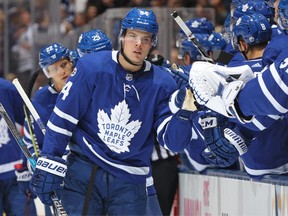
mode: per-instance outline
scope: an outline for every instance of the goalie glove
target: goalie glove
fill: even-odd
[[[201,125],[203,129],[204,136],[207,147],[202,154],[205,159],[211,164],[221,167],[226,167],[230,166],[235,163],[238,159],[239,155],[242,155],[247,152],[246,140],[243,139],[240,132],[236,126],[235,128],[235,124],[229,122],[227,118],[219,114],[210,113],[206,113],[204,117],[202,117],[201,121]]]
[[[208,108],[225,116],[231,118],[236,118],[242,123],[251,121],[253,119],[247,119],[243,118],[235,105],[236,99],[239,92],[247,82],[255,77],[252,71],[248,65],[245,65],[237,67],[232,67],[228,68],[223,66],[217,65],[212,64],[207,62],[194,62],[191,68],[189,78],[189,83],[192,89],[195,99],[200,105],[204,105]]]

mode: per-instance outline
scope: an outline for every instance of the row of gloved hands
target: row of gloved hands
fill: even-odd
[[[183,86],[171,96],[170,108],[176,115],[182,119],[195,121],[199,119],[194,119],[195,116],[199,117],[198,113],[201,112],[200,118],[201,124],[203,131],[204,140],[207,148],[203,151],[202,155],[208,163],[217,167],[228,167],[234,164],[238,161],[238,157],[246,153],[248,149],[247,146],[249,146],[254,136],[252,135],[248,137],[242,133],[240,129],[240,125],[232,122],[226,117],[221,114],[217,113],[213,111],[209,110],[203,106],[199,105],[194,99],[189,86]]]
[[[62,189],[64,185],[64,179],[67,169],[65,160],[57,156],[53,157],[49,155],[42,154],[37,160],[36,167],[31,167],[29,162],[21,164],[17,164],[14,166],[17,179],[20,191],[26,193],[28,197],[34,198],[38,197],[44,205],[52,205],[53,203],[51,198],[51,194],[55,191]]]
[[[253,138],[244,136],[237,125],[229,120],[230,118],[235,119],[242,123],[249,120],[243,118],[238,114],[234,103],[238,93],[245,84],[245,83],[254,78],[254,74],[249,67],[244,66],[227,69],[226,67],[220,66],[205,62],[195,62],[192,66],[189,77],[189,84],[183,86],[171,96],[170,102],[169,106],[173,113],[181,112],[185,109],[186,113],[187,119],[192,120],[196,114],[195,111],[203,113],[201,123],[203,129],[204,137],[207,147],[202,154],[205,159],[211,164],[220,167],[229,167],[237,161],[239,156],[247,152],[247,147],[251,142]],[[191,114],[187,115],[187,111]],[[216,111],[214,113],[211,109]]]

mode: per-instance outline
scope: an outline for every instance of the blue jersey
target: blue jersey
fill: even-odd
[[[51,114],[54,108],[57,98],[59,92],[58,92],[49,85],[46,85],[37,91],[31,101],[33,105],[40,117],[44,125],[46,125]],[[33,120],[32,125],[36,138],[40,148],[41,150],[42,146],[44,137],[42,130],[39,127],[37,123]],[[25,143],[30,149],[32,148],[32,144],[31,137],[29,133],[29,129],[27,123],[27,121],[25,121],[24,130],[24,139],[23,139]]]
[[[288,130],[287,120],[285,120],[283,115],[276,116],[267,115],[264,116],[256,115],[252,122],[244,125],[244,126],[253,130],[260,130],[261,132],[254,133],[255,137],[251,143],[248,147],[247,153],[243,154],[241,158],[246,171],[251,177],[256,178],[260,178],[266,174],[281,174],[287,172],[286,166],[288,165],[288,149],[287,145],[288,137],[287,128]],[[262,68],[261,59],[255,59],[253,60],[248,60],[243,62],[243,64],[249,65],[252,71],[258,76]],[[247,130],[241,129],[242,133],[245,135],[247,134]],[[248,133],[251,134],[250,130]]]
[[[287,173],[288,157],[287,158],[288,150],[288,144],[287,146],[288,139],[288,135],[287,131],[288,129],[288,125],[287,118],[279,119],[275,124],[267,129],[257,134],[255,138],[252,142],[248,149],[247,153],[243,154],[241,158],[246,171],[251,177],[256,178],[260,178],[267,174],[280,174]]]
[[[194,128],[191,130],[194,130],[192,139],[188,146],[185,148],[183,153],[186,155],[188,161],[185,161],[185,156],[183,163],[190,169],[200,172],[206,169],[207,168],[212,167],[212,165],[206,161],[206,159],[202,156],[202,152],[207,148],[205,140],[204,142],[203,130],[200,124],[201,119],[199,118],[202,114],[200,111],[197,116],[195,118],[194,124]],[[185,164],[185,163],[189,162],[189,164]]]
[[[229,67],[233,67],[243,65],[243,61],[247,61],[246,60],[242,53],[238,51],[235,51],[235,52],[232,58],[229,62],[227,66]]]
[[[14,165],[17,164],[22,163],[21,150],[10,131],[4,119],[0,115],[0,126],[1,130],[0,137],[0,180],[15,177],[15,172]],[[0,100],[3,106],[7,112],[12,121],[17,124],[23,126],[24,122],[23,101],[13,84],[7,80],[0,78]]]
[[[83,154],[104,169],[117,177],[133,182],[145,183],[150,165],[150,159],[153,147],[154,137],[153,132],[157,132],[157,139],[160,144],[175,152],[183,150],[189,142],[192,136],[192,121],[185,121],[172,114],[168,105],[170,95],[177,90],[177,85],[171,76],[159,67],[153,65],[149,62],[145,61],[141,70],[134,73],[127,72],[118,62],[118,51],[104,51],[86,55],[78,60],[76,67],[60,93],[54,109],[48,122],[42,152],[55,156],[62,156],[68,141],[71,141],[71,152],[78,145],[81,149]]]
[[[283,49],[287,49],[288,47],[288,42],[287,44],[288,36],[286,32],[283,32],[283,33],[276,35],[272,36],[272,38],[268,45],[266,47],[262,58],[263,66],[271,65],[279,55]]]
[[[287,72],[288,68],[288,52],[285,48],[278,57],[273,64],[266,68],[254,79],[249,81],[241,91],[240,91],[237,99],[242,112],[245,116],[258,115],[277,115],[286,114],[288,110],[288,102],[287,98],[288,86],[288,76]]]

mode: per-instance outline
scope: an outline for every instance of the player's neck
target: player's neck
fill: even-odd
[[[119,62],[123,68],[127,71],[131,72],[135,72],[139,71],[142,67],[143,63],[142,65],[134,65],[127,61],[122,54],[123,53],[120,53],[118,59]]]

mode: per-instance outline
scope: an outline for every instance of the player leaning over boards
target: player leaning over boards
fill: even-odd
[[[52,190],[61,189],[63,178],[65,183],[61,195],[62,203],[69,216],[81,214],[92,167],[98,165],[90,203],[87,215],[146,215],[145,209],[147,200],[146,187],[146,178],[149,170],[154,138],[153,131],[157,133],[158,142],[173,151],[183,150],[192,137],[192,104],[186,104],[187,100],[180,94],[175,95],[180,109],[174,116],[168,106],[170,95],[177,90],[177,85],[170,75],[145,60],[151,48],[157,44],[158,23],[153,12],[149,10],[132,8],[122,21],[120,35],[121,51],[106,51],[85,55],[78,60],[74,71],[71,75],[59,96],[58,100],[48,123],[41,156],[37,162],[37,166],[30,185],[32,190],[36,193],[43,203],[51,204],[49,197]],[[69,140],[71,153],[67,159],[67,164],[56,162],[54,158],[61,157]],[[187,110],[183,109],[187,105]]]

